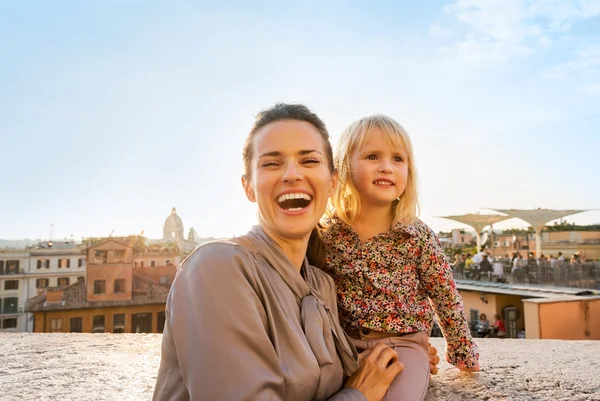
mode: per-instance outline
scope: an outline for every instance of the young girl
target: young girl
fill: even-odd
[[[350,125],[342,134],[336,152],[336,166],[339,176],[338,188],[333,198],[329,218],[325,219],[321,234],[326,246],[327,268],[334,278],[337,288],[341,322],[359,350],[372,348],[376,343],[384,341],[394,347],[405,367],[392,383],[386,400],[423,400],[429,383],[428,340],[435,310],[446,340],[446,360],[462,370],[479,371],[479,352],[471,336],[464,311],[463,303],[452,276],[452,272],[436,234],[417,217],[417,184],[411,143],[406,131],[394,120],[386,116],[377,115],[363,118]]]

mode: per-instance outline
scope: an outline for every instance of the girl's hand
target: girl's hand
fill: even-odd
[[[430,373],[434,375],[438,373],[438,370],[437,365],[439,364],[440,360],[439,356],[437,354],[438,352],[436,348],[430,344],[429,345],[429,359]]]
[[[472,368],[465,368],[467,367],[459,368],[461,371],[468,372],[479,372],[481,369],[479,363],[474,367]]]
[[[402,363],[398,361],[398,357],[396,352],[385,344],[379,343],[373,348],[365,351],[359,354],[359,368],[346,382],[345,387],[350,387],[355,388],[361,392],[368,401],[381,401],[385,395],[393,379],[402,371],[404,367]]]

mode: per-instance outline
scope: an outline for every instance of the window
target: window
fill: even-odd
[[[124,293],[125,291],[125,279],[116,279],[114,282],[114,293]]]
[[[171,261],[170,263],[170,260],[166,260],[165,264],[168,265],[170,265]]]
[[[73,333],[82,333],[82,318],[80,317],[70,318],[70,332]]]
[[[125,258],[125,250],[114,250],[113,253],[113,263],[123,263]]]
[[[17,326],[17,319],[15,318],[10,318],[8,319],[4,319],[2,322],[2,327],[3,329],[16,328]]]
[[[479,310],[475,309],[470,309],[470,320],[471,328],[472,330],[476,330],[479,319],[480,313],[479,315]]]
[[[140,263],[140,267],[144,268],[142,267],[144,267],[144,263],[142,260]]]
[[[160,333],[163,333],[166,319],[165,312],[158,312],[157,317],[158,325],[157,329],[159,334]]]
[[[156,267],[156,263],[153,259],[150,263],[151,268],[152,267]]]
[[[104,280],[95,280],[94,283],[94,294],[104,294],[105,292],[106,281]]]
[[[8,280],[4,282],[4,289],[7,290],[18,290],[19,286],[19,281],[17,280]]]
[[[77,282],[81,282],[84,281],[85,278],[83,276],[79,276],[78,278],[77,276]]]
[[[3,312],[6,313],[17,313],[18,311],[18,297],[6,297],[8,298],[4,298],[3,305]]]
[[[105,316],[103,315],[99,315],[97,316],[93,316],[93,325],[92,332],[95,333],[104,333],[105,331]]]
[[[58,285],[59,287],[68,286],[70,282],[70,278],[68,277],[59,277],[58,280]]]
[[[47,269],[49,268],[50,262],[48,259],[41,259],[37,261],[37,269],[43,269],[41,268]]]
[[[132,315],[132,333],[152,333],[152,313],[138,313]]]
[[[59,318],[55,319],[51,319],[50,322],[50,332],[62,332],[62,318]]]
[[[17,260],[9,260],[7,261],[6,262],[6,271],[5,269],[6,274],[18,274],[19,272],[19,261]]]
[[[3,274],[4,274],[4,261],[2,260],[0,260],[0,275]]]
[[[125,333],[125,314],[114,314],[113,317],[113,333]]]
[[[94,262],[97,263],[107,263],[107,251],[103,250],[96,250],[95,253],[94,258]]]
[[[138,262],[136,261],[134,261],[134,267],[138,267]]]
[[[70,259],[64,258],[60,259],[59,259],[58,263],[58,267],[61,268],[69,268],[70,266]]]
[[[49,285],[49,279],[46,278],[36,279],[36,288],[40,289],[47,288]]]
[[[83,258],[79,258],[78,261],[78,267],[83,267],[85,264],[85,259]]]

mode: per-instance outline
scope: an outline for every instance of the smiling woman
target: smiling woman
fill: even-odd
[[[308,242],[325,210],[329,197],[335,189],[337,180],[328,133],[322,121],[304,106],[280,104],[259,114],[244,146],[244,172],[242,183],[248,199],[257,203],[259,224],[244,236],[202,245],[184,261],[172,286],[167,302],[161,361],[153,400],[332,400],[381,400],[392,380],[403,369],[395,352],[382,343],[369,352],[359,367],[358,354],[339,324],[335,289],[331,277],[309,264],[306,256]]]

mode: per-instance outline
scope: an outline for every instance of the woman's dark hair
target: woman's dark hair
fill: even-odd
[[[243,149],[244,175],[248,181],[251,177],[251,166],[254,155],[254,140],[259,130],[267,125],[278,121],[291,120],[307,122],[316,128],[320,134],[323,140],[325,153],[329,169],[333,173],[335,169],[334,166],[332,147],[329,138],[329,134],[324,122],[306,106],[299,104],[292,104],[278,103],[271,107],[260,111],[256,117],[254,124],[246,139]],[[325,270],[325,258],[326,250],[325,245],[320,236],[319,230],[315,227],[312,232],[309,241],[306,255],[310,264],[321,269]]]

